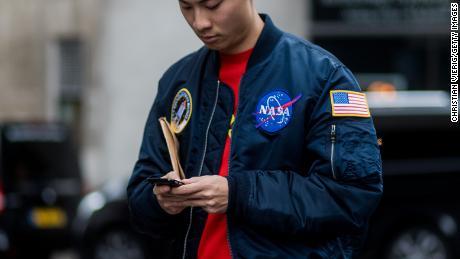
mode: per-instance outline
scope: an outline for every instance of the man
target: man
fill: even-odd
[[[378,203],[382,193],[382,177],[381,162],[375,132],[365,96],[350,71],[332,55],[319,47],[276,28],[267,15],[258,15],[251,0],[179,0],[180,8],[186,20],[205,46],[171,66],[159,82],[158,93],[148,117],[139,157],[128,187],[129,205],[133,222],[138,230],[163,241],[162,248],[170,258],[353,258],[362,243],[368,219]],[[144,180],[152,176],[179,179],[177,172],[173,172],[166,145],[158,121],[163,116],[169,119],[180,143],[180,161],[186,175],[181,187],[152,186]]]

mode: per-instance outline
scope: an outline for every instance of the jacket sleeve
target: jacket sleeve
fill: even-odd
[[[248,225],[281,234],[298,235],[312,238],[356,233],[360,233],[366,228],[368,219],[377,206],[383,192],[381,160],[372,118],[354,117],[332,117],[329,90],[341,90],[360,91],[359,85],[349,70],[343,66],[339,66],[331,72],[312,114],[309,124],[310,129],[305,137],[305,153],[312,162],[310,168],[305,168],[304,173],[284,170],[273,170],[231,171],[228,177],[229,187],[229,203],[227,214]],[[333,148],[331,136],[332,124],[336,127],[335,143]]]
[[[164,89],[161,89],[161,80],[157,96],[150,111],[145,127],[141,146],[138,159],[134,167],[133,172],[127,187],[128,203],[132,223],[138,231],[159,238],[166,238],[174,233],[173,229],[178,226],[177,222],[180,220],[181,214],[175,215],[171,215],[165,212],[159,205],[153,192],[153,187],[145,179],[152,176],[156,177],[160,177],[173,170],[172,169],[166,145],[158,120],[158,118],[167,114],[165,105],[162,105],[161,94],[164,94]]]

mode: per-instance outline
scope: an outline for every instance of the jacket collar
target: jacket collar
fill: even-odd
[[[274,48],[282,35],[282,31],[277,28],[273,23],[271,19],[268,15],[264,14],[260,14],[260,16],[264,22],[264,26],[262,31],[257,41],[252,54],[248,62],[247,67],[248,71],[252,67],[264,60]]]

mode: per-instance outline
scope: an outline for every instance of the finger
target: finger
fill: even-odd
[[[201,199],[208,200],[213,198],[213,197],[212,193],[208,191],[203,190],[201,191],[200,191],[192,193],[181,195],[172,195],[175,197],[182,197],[186,199],[187,200],[194,200]]]
[[[171,187],[166,185],[160,186],[161,185],[156,185],[153,189],[153,193],[156,195],[161,195],[167,193],[169,193],[171,189]]]
[[[162,177],[160,178],[172,179],[176,180],[180,180],[179,174],[174,171],[171,171]]]
[[[203,177],[191,177],[193,178],[183,179],[180,181],[184,183],[184,184],[188,184],[198,182],[203,179],[201,178]]]
[[[157,185],[154,187],[155,191],[159,194],[162,194],[169,193],[171,189],[171,187],[167,185]]]
[[[165,201],[166,202],[180,202],[185,201],[189,199],[187,196],[177,196],[165,195],[161,195],[161,199]]]
[[[201,199],[198,199],[194,200],[188,200],[180,202],[172,202],[171,205],[174,206],[181,207],[179,206],[190,207],[205,207],[208,205],[208,201],[206,200]]]
[[[173,188],[172,189],[170,193],[174,195],[189,195],[202,191],[204,187],[204,185],[199,182],[194,182],[196,183],[185,184],[181,186]]]
[[[163,194],[164,198],[176,201],[180,201],[191,200],[201,199],[208,200],[213,198],[213,197],[212,193],[204,191],[199,191],[201,192],[198,192],[190,194],[179,195]]]

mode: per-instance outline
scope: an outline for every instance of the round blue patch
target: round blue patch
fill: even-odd
[[[280,90],[276,90],[269,93],[262,97],[259,101],[257,105],[256,110],[254,113],[256,119],[256,123],[255,127],[260,128],[270,133],[278,131],[284,128],[290,121],[293,115],[293,105],[302,95],[297,96],[293,101],[290,97],[285,91]]]

